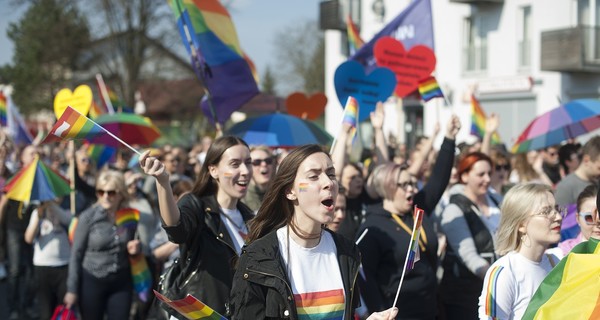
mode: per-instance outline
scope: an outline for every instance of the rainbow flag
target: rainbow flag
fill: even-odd
[[[342,122],[351,126],[352,130],[350,134],[350,138],[354,139],[356,135],[358,122],[358,112],[359,106],[357,100],[351,96],[349,96],[344,110]]]
[[[117,227],[122,228],[126,228],[132,230],[136,230],[140,217],[140,213],[138,210],[131,208],[125,208],[117,211],[115,215],[115,223]]]
[[[177,20],[177,24],[184,44],[191,58],[196,74],[207,88],[210,94],[210,101],[203,99],[202,106],[204,112],[210,121],[223,123],[229,119],[230,115],[248,101],[259,93],[252,63],[243,52],[240,45],[235,27],[227,10],[218,0],[167,0]]]
[[[531,299],[522,319],[526,320],[541,319],[547,320],[562,319],[600,319],[600,265],[600,250],[599,241],[593,238],[574,247],[569,254],[558,263],[542,282]]]
[[[364,42],[360,36],[360,34],[358,28],[354,23],[352,20],[350,15],[348,15],[346,20],[347,34],[348,41],[350,54],[352,55],[361,48],[364,44]]]
[[[303,320],[316,319],[323,319],[342,320],[344,313],[344,294],[343,289],[336,289],[338,290],[333,290],[317,292],[312,292],[301,294],[294,294],[295,303],[297,308],[298,318]]]
[[[59,141],[71,139],[75,140],[80,139],[92,139],[96,137],[107,135],[103,128],[98,125],[85,116],[69,106],[57,121],[49,133],[41,143],[59,142]]]
[[[471,95],[471,106],[472,114],[471,118],[472,122],[471,129],[470,133],[482,139],[485,134],[486,121],[487,117],[481,106],[479,102],[474,95]],[[496,132],[492,135],[491,142],[493,144],[497,144],[502,143],[499,136]]]
[[[5,95],[0,91],[0,125],[5,126],[7,125],[7,103]]]
[[[216,311],[189,294],[185,298],[178,300],[171,300],[166,297],[155,290],[154,289],[154,293],[157,298],[175,310],[188,319],[195,319],[218,320],[226,320],[228,319],[216,312]]]
[[[420,81],[418,85],[418,89],[421,96],[423,100],[428,101],[432,99],[437,97],[442,98],[444,97],[443,93],[435,77],[432,76]]]
[[[414,221],[413,232],[411,236],[410,249],[406,268],[408,270],[412,270],[416,262],[420,260],[419,247],[419,241],[422,223],[423,218],[424,214],[424,210],[419,208],[415,206],[413,216]]]
[[[99,144],[89,144],[89,145],[86,151],[88,156],[95,162],[97,168],[101,168],[113,158],[116,153],[117,148],[112,147]]]
[[[68,231],[68,238],[71,244],[73,243],[76,229],[78,224],[78,217],[73,217],[70,222],[69,224]]]

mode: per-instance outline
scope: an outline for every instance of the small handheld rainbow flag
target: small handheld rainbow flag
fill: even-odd
[[[0,125],[5,126],[7,125],[7,102],[6,98],[2,92],[0,90]]]
[[[407,270],[413,270],[415,262],[420,261],[419,246],[419,241],[421,229],[422,222],[424,214],[424,210],[419,208],[415,206],[414,211],[413,217],[414,221],[413,234],[411,238],[410,248],[407,266],[406,265]]]
[[[144,255],[140,253],[136,255],[129,255],[129,258],[131,267],[131,271],[134,287],[140,300],[146,302],[148,299],[152,285],[152,278]],[[131,208],[124,208],[117,211],[115,215],[115,223],[119,231],[126,230],[135,232],[137,228],[140,216],[140,212],[138,210]]]
[[[41,143],[45,143],[56,142],[67,139],[71,139],[75,140],[80,139],[91,139],[98,136],[106,134],[105,130],[97,124],[71,107],[69,105],[48,134]]]
[[[432,76],[420,81],[418,85],[418,89],[421,96],[423,100],[428,101],[432,99],[437,97],[444,98],[443,93],[435,77]]]
[[[188,294],[185,298],[178,300],[171,300],[166,297],[155,290],[154,289],[154,294],[158,299],[171,307],[182,315],[188,319],[195,319],[218,320],[226,320],[228,319],[218,313],[213,309],[203,303],[191,295]]]
[[[68,231],[68,238],[70,243],[73,244],[75,233],[78,223],[78,217],[72,217],[72,218],[69,224]]]
[[[481,139],[485,134],[486,121],[487,117],[481,106],[479,102],[474,95],[471,95],[471,106],[472,114],[471,118],[472,122],[471,129],[471,134],[476,136]],[[494,144],[500,144],[500,139],[499,135],[495,132],[492,136],[491,143]]]
[[[356,135],[358,122],[358,110],[359,106],[357,101],[353,96],[349,96],[344,110],[342,122],[351,126],[352,130],[350,136],[353,140]]]
[[[350,15],[348,15],[346,21],[347,31],[347,35],[349,47],[350,54],[352,55],[357,51],[364,45],[364,41],[361,39],[360,34],[358,28],[354,23],[352,20]]]

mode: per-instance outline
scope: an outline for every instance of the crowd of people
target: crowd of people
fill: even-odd
[[[74,158],[75,213],[69,197],[47,201],[18,202],[3,195],[0,201],[0,283],[6,292],[0,299],[0,317],[10,319],[49,319],[57,306],[64,305],[86,319],[168,319],[180,316],[152,299],[142,300],[135,294],[130,257],[142,255],[148,264],[156,289],[162,276],[169,278],[165,294],[176,299],[190,293],[222,315],[232,319],[519,319],[545,275],[577,244],[600,235],[597,200],[600,171],[600,136],[591,137],[583,146],[573,141],[512,156],[503,145],[492,145],[491,137],[498,128],[499,118],[489,117],[484,138],[457,144],[456,137],[462,126],[456,115],[443,126],[437,124],[431,137],[420,137],[410,150],[385,138],[383,131],[383,109],[380,105],[371,116],[373,147],[360,159],[352,158],[352,127],[343,124],[333,150],[312,144],[285,150],[251,145],[234,136],[206,137],[192,149],[168,145],[146,151],[136,160],[128,150],[119,150],[113,161],[99,169],[89,155],[88,145],[71,144],[15,146],[5,139],[0,147],[0,185],[37,157],[65,176],[70,176],[69,159]],[[425,211],[418,240],[419,258],[412,269],[404,270],[413,230],[415,206]],[[136,232],[118,227],[117,212],[131,207],[140,213]],[[444,132],[440,148],[433,147],[439,133]]]

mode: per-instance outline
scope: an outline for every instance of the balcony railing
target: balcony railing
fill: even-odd
[[[541,37],[541,70],[546,71],[573,72],[600,72],[600,27],[578,26],[576,27],[542,32]]]

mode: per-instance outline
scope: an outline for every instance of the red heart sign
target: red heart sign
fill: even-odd
[[[419,81],[424,79],[432,73],[436,65],[435,53],[428,47],[421,45],[414,46],[407,53],[402,43],[391,37],[383,37],[376,42],[374,49],[374,55],[378,66],[390,68],[396,75],[397,83],[394,91],[397,96],[404,97],[415,91],[418,87]]]
[[[295,92],[288,96],[286,100],[286,105],[288,114],[304,119],[314,120],[320,117],[323,113],[327,103],[327,98],[325,94],[321,93],[315,93],[309,98],[303,93],[299,92]]]

